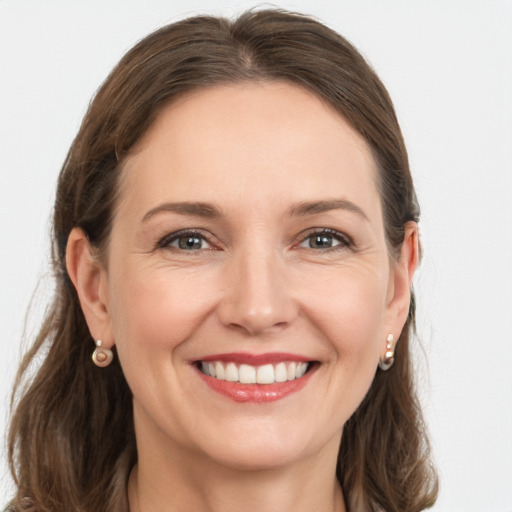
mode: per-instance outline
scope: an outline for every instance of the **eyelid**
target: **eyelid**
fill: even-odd
[[[304,231],[297,237],[298,239],[297,243],[294,245],[299,246],[303,243],[309,238],[316,235],[327,235],[335,239],[340,242],[340,244],[320,250],[316,249],[308,248],[316,251],[331,251],[348,248],[355,250],[355,245],[353,239],[347,234],[331,228],[311,228],[305,231]]]
[[[297,248],[309,238],[316,235],[326,235],[335,239],[340,243],[334,246],[328,247],[324,249],[310,249],[319,252],[323,252],[334,251],[342,249],[350,249],[355,250],[355,245],[353,239],[347,234],[331,228],[321,228],[314,227],[301,232],[297,237],[293,247]],[[210,239],[213,237],[206,235],[202,229],[187,228],[172,232],[159,239],[154,249],[166,249],[170,248],[178,250],[184,250],[177,247],[172,247],[170,244],[180,238],[186,236],[202,238],[210,247],[202,249],[191,250],[190,252],[209,250],[217,250],[219,246]]]
[[[158,249],[167,249],[172,248],[180,251],[184,251],[186,250],[171,246],[170,244],[175,241],[182,237],[197,237],[205,241],[210,247],[202,249],[197,249],[194,251],[190,250],[190,252],[205,250],[212,250],[217,249],[215,245],[210,239],[202,230],[196,229],[184,229],[173,232],[167,234],[158,241],[155,248]]]

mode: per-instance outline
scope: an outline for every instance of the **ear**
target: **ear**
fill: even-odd
[[[418,227],[416,222],[411,221],[405,224],[404,240],[400,250],[398,260],[394,262],[391,270],[388,290],[387,303],[387,331],[384,338],[390,333],[394,335],[395,341],[398,340],[408,316],[411,297],[411,290],[413,277],[416,269],[419,263],[420,253]]]
[[[69,235],[66,251],[66,267],[71,280],[75,288],[91,335],[95,341],[101,338],[103,347],[111,348],[114,343],[111,327],[108,303],[108,285],[107,272],[94,253],[94,250],[84,232],[79,228],[74,228]]]

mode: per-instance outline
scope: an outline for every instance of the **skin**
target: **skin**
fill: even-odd
[[[410,222],[398,262],[387,251],[376,167],[366,142],[345,120],[311,93],[288,83],[276,82],[223,86],[190,93],[166,107],[126,161],[122,172],[121,189],[106,260],[99,259],[79,228],[71,232],[66,261],[93,338],[101,338],[105,347],[116,345],[123,369],[134,396],[134,411],[139,460],[129,480],[130,510],[193,511],[345,511],[342,494],[334,474],[343,426],[364,397],[372,381],[389,333],[399,336],[408,312],[412,277],[418,261],[417,227]],[[191,362],[209,355],[230,352],[264,353],[290,352],[318,362],[304,389],[271,403],[237,403],[209,389]],[[214,217],[207,210],[174,212],[163,205],[180,202],[206,203],[218,212]],[[178,239],[167,236],[181,230],[195,230],[197,249],[180,249]],[[313,244],[319,232],[325,239],[324,247]]]

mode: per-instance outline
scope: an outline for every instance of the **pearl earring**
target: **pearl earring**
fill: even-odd
[[[106,367],[112,362],[113,358],[113,353],[110,349],[102,348],[102,341],[97,339],[96,344],[96,348],[92,355],[92,359],[95,365],[99,367]]]
[[[386,339],[387,342],[386,347],[386,351],[385,356],[380,359],[379,364],[379,368],[384,371],[387,371],[393,365],[394,361],[394,350],[392,345],[394,340],[393,334],[389,334]]]

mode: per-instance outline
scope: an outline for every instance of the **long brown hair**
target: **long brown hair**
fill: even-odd
[[[249,81],[285,80],[306,88],[331,105],[366,139],[378,164],[380,190],[389,252],[395,257],[404,239],[404,224],[419,217],[405,146],[390,98],[376,74],[349,42],[311,17],[274,10],[248,11],[233,21],[209,16],[193,17],[165,27],[149,35],[124,56],[98,91],[65,160],[59,179],[53,221],[53,264],[57,285],[55,296],[38,336],[21,365],[15,385],[14,409],[9,436],[9,458],[18,493],[11,503],[12,510],[104,512],[120,509],[125,498],[127,472],[136,460],[131,394],[117,358],[109,368],[99,369],[91,363],[92,340],[65,265],[66,244],[71,229],[80,226],[97,250],[107,250],[119,176],[124,158],[145,133],[163,107],[184,92],[213,85]],[[428,459],[428,441],[414,389],[409,350],[409,336],[414,324],[414,299],[400,339],[394,366],[387,372],[378,371],[366,398],[344,427],[337,471],[349,510],[416,512],[433,505],[437,492],[437,481]],[[34,378],[27,377],[29,367],[42,356],[42,362]]]

